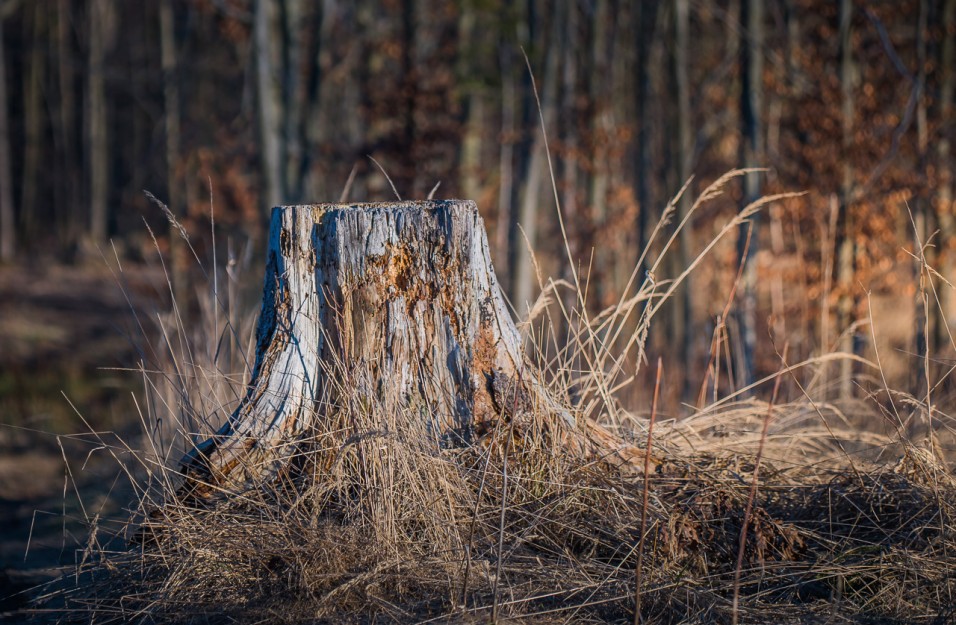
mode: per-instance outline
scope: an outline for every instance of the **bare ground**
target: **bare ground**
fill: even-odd
[[[89,538],[89,520],[118,509],[116,502],[123,498],[105,496],[121,488],[118,465],[101,450],[89,429],[122,431],[130,426],[132,375],[114,369],[135,365],[143,332],[136,327],[131,310],[144,314],[161,298],[154,285],[161,284],[161,273],[141,266],[125,267],[122,274],[113,274],[103,262],[84,266],[45,265],[0,267],[0,620],[13,617],[30,596],[32,589],[74,566]],[[83,411],[80,419],[71,402]]]

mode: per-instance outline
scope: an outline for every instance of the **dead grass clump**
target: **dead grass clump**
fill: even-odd
[[[449,449],[411,436],[417,415],[393,414],[383,432],[384,413],[373,403],[365,403],[358,429],[378,422],[378,435],[363,437],[340,430],[333,446],[333,422],[296,456],[295,470],[256,490],[204,504],[170,501],[149,520],[148,540],[128,552],[103,553],[96,567],[112,571],[91,584],[72,608],[81,620],[163,623],[288,622],[486,622],[497,605],[498,618],[538,622],[628,622],[632,620],[643,479],[596,464],[557,460],[515,445],[509,458],[508,487],[504,490],[504,427],[469,448]],[[765,462],[751,517],[740,581],[739,622],[941,622],[952,609],[956,585],[956,534],[952,522],[956,490],[943,465],[922,448],[910,446],[896,465],[864,462],[813,470]],[[753,451],[668,453],[674,431],[662,435],[654,454],[667,460],[652,474],[641,595],[645,622],[714,623],[730,621],[738,544],[754,467]]]

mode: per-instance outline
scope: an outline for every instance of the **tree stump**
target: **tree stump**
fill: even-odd
[[[183,460],[189,493],[242,490],[273,476],[287,463],[297,439],[307,435],[313,425],[336,409],[341,380],[334,375],[346,363],[369,367],[372,381],[362,392],[377,396],[389,391],[427,420],[426,430],[440,446],[468,445],[500,420],[513,418],[519,403],[547,413],[552,432],[571,453],[589,453],[627,463],[638,453],[595,423],[583,422],[548,394],[538,375],[525,365],[519,333],[505,305],[492,265],[484,225],[474,202],[453,200],[349,205],[326,204],[278,207],[272,211],[262,307],[257,328],[255,363],[246,396],[217,434],[197,445]]]

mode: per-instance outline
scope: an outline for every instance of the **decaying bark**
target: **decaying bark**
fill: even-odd
[[[505,305],[491,262],[483,222],[473,201],[431,201],[382,204],[289,206],[273,209],[262,309],[258,324],[255,366],[245,399],[216,435],[197,446],[184,460],[187,484],[231,490],[244,488],[276,474],[294,452],[296,439],[308,435],[311,426],[335,411],[341,382],[334,373],[355,364],[371,368],[375,383],[362,391],[372,395],[392,392],[429,421],[427,429],[441,446],[468,445],[521,402],[533,404],[555,422],[553,430],[572,453],[598,453],[625,463],[637,452],[592,422],[584,424],[549,396],[538,378],[523,364],[520,336]]]

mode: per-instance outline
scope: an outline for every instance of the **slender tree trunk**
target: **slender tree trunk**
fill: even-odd
[[[770,166],[781,159],[781,126],[787,99],[785,90],[777,89],[767,94],[767,108],[764,145],[765,165]],[[786,34],[785,63],[775,63],[772,72],[774,84],[784,86],[784,89],[792,89],[792,84],[796,69],[795,64],[795,42],[798,35],[797,25],[792,22],[793,0],[786,0],[783,4],[783,29]],[[769,285],[771,300],[771,319],[770,328],[776,340],[784,339],[786,334],[785,299],[785,289],[782,271],[775,271]],[[774,203],[769,208],[769,246],[775,258],[782,258],[785,253],[783,208],[780,203]],[[772,169],[768,174],[768,181],[778,179],[776,171]],[[805,322],[809,312],[801,317]],[[791,356],[795,353],[791,350]]]
[[[741,120],[743,133],[742,158],[745,167],[758,167],[763,156],[762,100],[763,50],[763,0],[743,0],[741,18],[745,31],[744,43],[741,47],[742,90],[741,95]],[[747,386],[754,381],[756,329],[757,280],[755,258],[759,245],[759,213],[751,218],[753,230],[748,250],[747,241],[748,224],[743,224],[739,231],[737,249],[739,262],[743,267],[739,313],[738,317],[741,337],[742,367],[738,380],[740,386]],[[761,192],[759,174],[753,173],[744,176],[744,203],[748,204],[758,199]]]
[[[279,3],[281,40],[281,101],[280,112],[282,132],[280,140],[284,195],[283,201],[301,202],[302,198],[302,182],[301,173],[306,151],[305,136],[299,132],[305,112],[306,104],[306,96],[305,85],[301,79],[303,64],[302,24],[304,16],[302,0],[284,0]]]
[[[9,117],[6,78],[6,61],[5,57],[6,47],[3,37],[3,20],[0,18],[0,262],[11,262],[16,254],[15,215],[11,162]]]
[[[311,24],[303,53],[306,69],[304,85],[303,104],[298,121],[298,136],[301,143],[301,153],[295,178],[295,187],[291,190],[292,196],[300,199],[307,197],[316,197],[318,193],[318,185],[314,178],[314,173],[312,152],[316,145],[317,134],[310,127],[320,119],[325,119],[321,114],[321,101],[324,72],[322,64],[322,54],[325,48],[324,34],[327,28],[324,3],[315,3],[311,8]]]
[[[245,490],[281,474],[321,420],[341,419],[348,389],[358,389],[363,402],[392,402],[390,413],[415,417],[417,443],[448,447],[469,444],[503,419],[513,420],[518,435],[528,427],[518,410],[550,415],[546,424],[555,445],[570,453],[587,454],[612,463],[628,462],[641,455],[595,423],[566,411],[550,396],[534,371],[526,366],[518,332],[506,308],[492,266],[482,220],[473,202],[450,201],[352,205],[293,206],[273,209],[262,307],[257,330],[256,361],[245,399],[216,435],[198,445],[184,460],[187,477],[184,497],[206,497],[215,492]],[[351,432],[349,423],[342,423],[343,438],[383,435],[375,432]],[[381,424],[388,437],[409,435]]]
[[[402,109],[402,139],[403,151],[415,160],[416,121],[415,117],[418,77],[416,71],[416,0],[402,0],[402,31],[403,35],[402,56],[402,85],[401,89]],[[418,179],[416,168],[410,164],[397,170],[400,174],[395,182],[400,190],[399,193],[415,193]]]
[[[357,167],[359,158],[366,162],[366,151],[360,148],[365,127],[363,109],[367,95],[363,87],[367,79],[367,43],[361,34],[364,30],[361,2],[341,2],[337,0],[329,0],[322,3],[321,25],[313,33],[318,39],[314,48],[317,60],[313,100],[314,104],[308,114],[308,131],[311,144],[306,158],[319,157],[318,146],[325,143],[338,146],[339,162],[331,163],[326,158],[318,158],[310,168],[307,178],[308,196],[315,197],[326,194],[334,198],[340,197],[353,167]],[[361,191],[365,177],[353,177],[348,197],[356,197]],[[353,41],[354,45],[341,45],[342,40]]]
[[[499,51],[502,86],[501,97],[501,130],[499,140],[499,183],[497,225],[495,243],[496,258],[501,259],[509,259],[509,235],[512,229],[511,225],[514,221],[514,211],[515,195],[514,191],[515,143],[517,138],[516,117],[516,94],[515,57],[513,49],[508,43],[503,43]],[[513,278],[508,271],[502,284],[507,293],[513,293]]]
[[[179,82],[177,62],[177,47],[175,29],[175,18],[172,0],[161,0],[159,7],[161,62],[163,74],[165,125],[165,139],[167,174],[167,198],[168,206],[174,215],[182,215],[184,208],[182,189],[178,174],[180,147],[180,123]],[[172,269],[172,280],[176,299],[183,305],[186,300],[184,277],[184,244],[177,229],[170,224],[169,232],[170,246],[170,262]]]
[[[917,154],[918,172],[926,172],[928,139],[926,105],[924,95],[926,80],[925,68],[927,59],[925,31],[927,27],[929,6],[928,0],[919,0],[916,30],[917,66],[916,78],[917,100],[916,125],[917,129]],[[918,289],[914,313],[914,353],[921,358],[920,366],[912,367],[915,375],[912,381],[912,391],[917,396],[926,389],[926,372],[923,366],[923,358],[928,358],[929,339],[932,335],[932,320],[933,315],[926,305],[927,301],[932,301],[931,289],[930,276],[923,274],[922,267],[917,264],[916,273]],[[922,189],[918,190],[914,199],[914,218],[915,224],[914,241],[917,246],[922,246],[923,252],[928,263],[935,268],[935,258],[930,247],[926,246],[931,229],[926,186],[927,179],[925,174],[921,173],[919,177]]]
[[[254,20],[253,31],[256,74],[256,96],[258,123],[260,162],[262,181],[262,197],[268,206],[279,206],[285,194],[282,187],[284,179],[282,163],[281,132],[282,127],[279,79],[279,74],[273,49],[281,40],[281,32],[278,27],[278,18],[276,14],[276,3],[269,0],[256,0],[254,10]]]
[[[46,9],[39,3],[32,7],[30,20],[33,32],[28,45],[29,54],[23,77],[23,88],[22,92],[24,140],[21,185],[20,213],[23,237],[27,240],[35,240],[41,224],[48,215],[41,213],[39,199],[41,181],[40,170],[43,146],[43,119],[42,86],[45,56],[42,45]]]
[[[558,186],[561,199],[560,207],[567,235],[567,246],[559,246],[557,253],[559,261],[558,273],[563,280],[573,285],[586,249],[588,235],[587,224],[583,218],[579,201],[579,158],[580,144],[578,95],[579,51],[582,45],[579,33],[579,9],[577,3],[569,2],[557,14],[559,20],[561,36],[560,83],[561,88],[560,101],[557,105],[561,112],[559,118],[564,121],[557,128],[563,140],[561,154]],[[560,292],[566,312],[580,308],[580,303],[575,292],[569,288]],[[560,340],[571,340],[570,321],[562,315],[557,318],[559,327],[555,329]],[[569,363],[571,367],[576,367],[578,363]]]
[[[528,165],[519,205],[518,220],[514,222],[511,238],[511,255],[514,278],[512,297],[512,303],[520,314],[524,314],[532,302],[535,286],[535,279],[532,261],[525,239],[533,248],[537,239],[538,208],[545,199],[543,184],[548,175],[546,168],[547,162],[544,141],[540,131],[540,122],[527,127],[533,134]],[[551,127],[554,118],[557,94],[560,48],[557,43],[560,32],[560,20],[552,19],[552,32],[546,47],[544,76],[538,84],[543,120],[546,127]],[[529,118],[537,121],[538,112],[532,95],[529,102],[531,109]]]
[[[546,157],[542,140],[536,138],[532,143],[530,158],[519,205],[517,218],[512,225],[512,233],[510,237],[513,274],[511,301],[520,314],[526,313],[531,305],[535,286],[535,279],[529,244],[533,250],[537,240],[538,209],[541,198]],[[546,115],[546,121],[550,119],[550,115]]]
[[[360,114],[351,113],[351,111],[368,111],[371,107],[371,92],[373,88],[370,63],[372,56],[372,36],[367,33],[375,32],[371,24],[375,19],[367,0],[357,0],[349,11],[350,16],[349,35],[359,43],[352,47],[354,53],[350,54],[350,65],[353,70],[345,79],[344,100],[349,106],[345,113],[345,125],[347,129],[348,143],[351,147],[355,158],[361,158],[363,166],[371,167],[366,156],[365,143],[367,136],[366,128],[373,121]],[[356,179],[352,192],[353,196],[367,196],[369,192],[369,176],[363,176]],[[348,6],[349,2],[341,2],[338,6]]]
[[[59,229],[65,241],[71,245],[75,245],[81,235],[84,226],[78,222],[77,215],[83,204],[79,196],[83,184],[77,173],[77,163],[81,162],[82,156],[77,144],[76,119],[75,71],[74,66],[76,54],[72,33],[72,23],[73,17],[69,0],[57,0],[56,66],[58,86],[58,101],[56,126],[58,149],[57,155],[59,176],[57,187],[60,191],[57,201]]]
[[[840,194],[840,206],[837,233],[837,281],[840,292],[838,304],[837,326],[842,334],[841,351],[854,352],[854,332],[848,331],[855,310],[855,299],[853,295],[853,278],[855,262],[854,226],[851,211],[854,173],[850,154],[854,124],[853,70],[852,43],[852,0],[840,0],[839,12],[840,64],[840,78],[842,93],[842,180]],[[840,397],[847,398],[852,394],[852,361],[845,360],[841,363],[840,380]]]
[[[89,49],[87,91],[87,150],[89,181],[89,233],[93,243],[102,244],[106,240],[109,222],[109,197],[110,167],[108,133],[108,115],[105,84],[105,60],[108,44],[112,38],[114,25],[113,0],[90,0],[88,19]]]
[[[941,23],[945,32],[941,52],[939,99],[939,118],[942,124],[936,146],[939,180],[936,213],[940,232],[939,236],[942,259],[939,268],[943,276],[956,276],[956,220],[953,201],[954,175],[952,157],[952,144],[956,127],[953,117],[954,88],[956,84],[956,34],[952,25],[956,23],[956,0],[944,0]],[[936,325],[936,340],[937,350],[949,346],[956,351],[956,345],[952,345],[949,331],[956,331],[956,289],[943,287],[941,291],[942,317]]]
[[[591,103],[590,131],[592,136],[590,155],[592,167],[587,189],[591,220],[596,231],[611,236],[605,229],[608,218],[607,196],[609,181],[608,143],[613,127],[613,108],[614,80],[612,65],[616,30],[610,20],[610,0],[597,0],[592,16],[588,84],[588,90]],[[597,307],[603,307],[606,292],[615,292],[616,272],[606,246],[595,246],[595,266],[597,274],[592,281]]]
[[[578,63],[577,52],[581,45],[578,29],[578,9],[576,3],[566,3],[564,11],[560,12],[563,19],[562,58],[560,65],[562,73],[561,118],[564,122],[560,125],[563,136],[563,156],[561,160],[561,179],[560,183],[562,211],[572,239],[569,243],[573,258],[563,257],[564,268],[562,277],[570,281],[571,275],[570,266],[577,262],[577,254],[580,250],[578,243],[582,233],[574,232],[575,226],[579,221],[578,188],[579,183],[578,152],[580,143],[578,123],[577,89],[578,79]]]
[[[471,75],[475,70],[471,53],[476,43],[478,32],[477,14],[474,9],[466,5],[462,9],[458,24],[460,50],[465,52],[458,57],[459,78],[466,83],[462,97],[463,119],[463,135],[459,155],[460,186],[464,197],[479,197],[482,145],[482,140],[485,133],[483,95],[477,85],[478,81]]]
[[[652,169],[651,150],[653,126],[650,119],[651,85],[650,51],[655,37],[659,0],[636,3],[632,8],[638,20],[634,30],[640,35],[636,39],[636,78],[637,154],[635,174],[638,206],[638,247],[635,258],[635,262],[647,244],[652,226],[651,220],[656,204],[651,183]]]
[[[802,94],[804,81],[803,77],[799,75],[799,53],[802,43],[799,13],[799,9],[797,5],[797,0],[785,0],[785,24],[787,36],[787,81],[791,94],[795,97]]]
[[[691,177],[691,163],[693,156],[693,135],[690,103],[689,56],[691,49],[689,38],[689,0],[674,0],[674,20],[673,81],[677,106],[676,123],[676,166],[678,182],[681,186]],[[694,377],[693,364],[696,360],[694,352],[691,293],[694,293],[692,275],[685,280],[685,284],[674,293],[673,305],[676,309],[673,318],[672,345],[680,347],[686,370],[684,375],[685,393],[691,390],[691,381]],[[671,275],[676,276],[690,265],[692,257],[692,229],[689,224],[680,231],[678,247],[674,256],[674,270]],[[691,207],[691,194],[689,190],[679,198],[677,223],[683,222]]]

